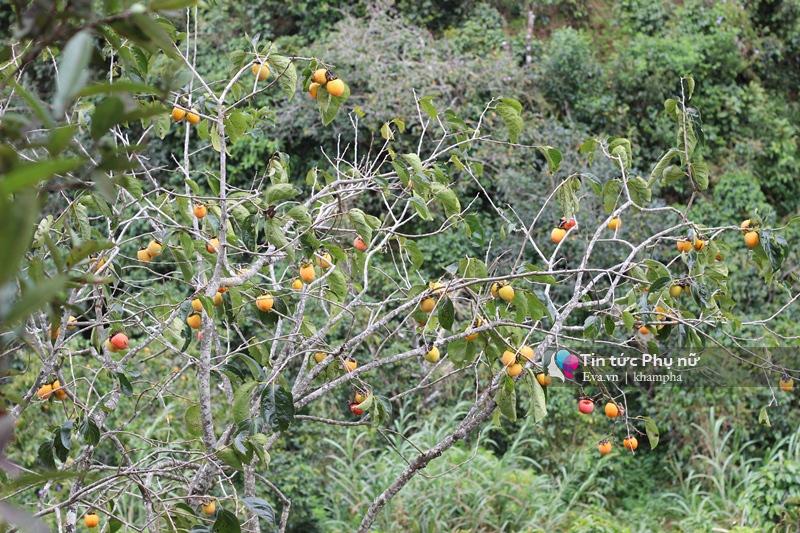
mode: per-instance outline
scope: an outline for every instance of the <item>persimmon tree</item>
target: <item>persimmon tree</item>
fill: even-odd
[[[229,76],[210,80],[197,61],[198,9],[181,0],[161,0],[147,5],[107,2],[104,12],[65,10],[44,21],[35,1],[21,17],[25,29],[4,49],[0,210],[2,364],[22,394],[3,394],[2,445],[8,446],[15,423],[34,423],[40,409],[59,413],[62,423],[38,434],[38,458],[26,465],[4,458],[3,502],[14,502],[28,487],[39,487],[39,505],[29,518],[4,505],[5,520],[30,531],[44,520],[59,531],[75,531],[79,524],[144,531],[251,531],[286,526],[293,502],[268,467],[278,439],[301,425],[364,426],[387,424],[395,405],[455,380],[474,391],[470,409],[451,434],[407,460],[406,468],[363,511],[359,531],[369,531],[384,505],[429,463],[500,414],[515,420],[519,407],[539,421],[547,415],[546,364],[552,351],[589,341],[656,353],[665,347],[745,347],[798,298],[785,286],[785,304],[773,316],[746,319],[726,287],[729,255],[746,254],[773,286],[786,250],[779,231],[753,214],[748,222],[710,228],[689,216],[692,201],[708,187],[711,171],[702,158],[700,121],[690,104],[695,80],[685,76],[663,111],[674,122],[676,141],[657,162],[636,161],[634,145],[626,138],[591,138],[577,149],[582,158],[606,157],[616,168],[611,176],[559,175],[562,150],[520,143],[525,113],[515,98],[493,97],[476,117],[439,108],[434,97],[414,95],[418,114],[384,123],[364,153],[360,108],[348,109],[347,75],[320,59],[283,55],[270,43],[258,42],[230,57]],[[244,136],[260,134],[259,124],[298,92],[309,93],[307,113],[320,113],[320,127],[350,121],[337,146],[320,148],[326,163],[298,177],[286,153],[264,154],[264,173],[231,177],[230,147]],[[558,177],[531,220],[494,201],[483,185],[486,171],[478,154],[487,147],[528,153],[533,181],[546,172]],[[477,256],[455,258],[450,265],[425,265],[421,243],[446,232],[468,239],[482,231],[473,205],[482,198],[506,228]],[[632,452],[631,437],[646,435],[657,444],[654,420],[625,409],[625,391],[598,386],[597,398],[609,401],[617,439]],[[173,130],[183,136],[183,151],[170,154],[169,165],[154,165],[148,149]],[[686,207],[656,203],[653,192],[676,184],[691,192]],[[321,415],[315,406],[344,392],[352,416]],[[416,378],[412,386],[389,395],[380,384],[402,367]],[[659,231],[628,233],[639,217],[658,217]],[[40,90],[29,79],[32,68],[44,69],[52,83]],[[720,243],[727,232],[747,233],[739,250]],[[784,376],[786,369],[765,363],[763,370]],[[441,273],[432,279],[419,273],[422,268]],[[653,168],[646,178],[634,169]]]

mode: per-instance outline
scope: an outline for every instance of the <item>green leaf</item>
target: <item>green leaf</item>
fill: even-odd
[[[347,282],[344,273],[338,268],[330,273],[327,278],[329,292],[334,296],[337,301],[342,302],[344,301],[347,294]]]
[[[537,146],[537,148],[542,154],[545,157],[548,167],[550,173],[555,173],[559,168],[562,160],[562,156],[561,152],[557,149],[551,146]]]
[[[518,100],[511,98],[501,98],[495,109],[495,110],[502,120],[508,130],[510,143],[516,143],[523,128],[524,122],[521,115],[522,107]]]
[[[709,183],[709,168],[707,164],[703,161],[693,162],[691,166],[693,178],[699,190],[704,190],[708,189]]]
[[[578,151],[581,155],[588,156],[589,165],[593,162],[594,155],[599,144],[597,140],[593,138],[590,138],[585,141],[579,146]]]
[[[373,229],[367,221],[365,214],[361,209],[353,208],[348,213],[348,217],[351,223],[355,228],[360,236],[369,244],[371,242],[372,238]]]
[[[385,140],[391,140],[395,137],[388,122],[386,122],[381,126],[380,131],[381,137]]]
[[[216,519],[212,528],[212,533],[241,533],[241,527],[238,519],[234,513],[224,509],[217,510]]]
[[[3,259],[0,263],[0,287],[16,275],[19,264],[28,248],[35,228],[35,220],[39,213],[39,208],[35,192],[30,189],[21,193],[16,194],[13,201],[8,200],[0,194],[0,225],[3,229],[0,233],[0,248],[3,252]]]
[[[621,190],[621,184],[617,179],[607,180],[603,186],[602,197],[604,211],[609,214],[613,212],[616,206]]]
[[[191,245],[191,238],[185,234],[181,234],[181,241],[184,251],[176,247],[169,247],[170,252],[171,252],[176,263],[181,271],[182,277],[187,284],[191,284],[193,276],[193,267],[186,254],[185,255],[185,250],[192,250]],[[186,244],[185,240],[188,240],[189,245],[187,248]]]
[[[570,218],[578,211],[579,205],[578,195],[577,194],[580,189],[581,184],[580,179],[575,176],[572,176],[565,179],[556,191],[556,198],[565,217]]]
[[[633,315],[627,311],[622,312],[622,319],[627,331],[631,331],[635,323],[635,319]]]
[[[252,381],[238,387],[234,394],[234,400],[232,408],[233,418],[237,425],[250,418],[250,408],[252,397],[252,393],[258,384],[256,381]]]
[[[37,460],[38,464],[49,470],[56,470],[56,465],[53,453],[53,444],[51,440],[49,440],[42,443],[37,450]]]
[[[648,417],[644,417],[645,423],[645,429],[651,449],[655,449],[659,442],[660,434],[658,429],[653,419]]]
[[[278,77],[278,85],[286,97],[291,100],[296,92],[298,75],[294,64],[289,58],[281,55],[270,55],[267,61],[274,75]]]
[[[771,427],[771,424],[766,405],[760,409],[758,417],[758,422],[763,425],[767,427]]]
[[[269,205],[275,205],[281,202],[295,197],[299,192],[293,185],[286,183],[281,183],[268,186],[265,192],[265,202]]]
[[[181,60],[181,57],[176,47],[168,33],[161,25],[148,15],[142,14],[135,14],[130,17],[141,31],[149,38],[152,43],[166,54],[176,60]]]
[[[459,214],[461,210],[460,203],[456,194],[452,190],[437,182],[431,183],[431,190],[444,209],[446,215],[449,217]]]
[[[502,384],[496,395],[495,400],[501,413],[512,422],[516,420],[516,398],[515,387],[513,379],[508,376],[504,376]]]
[[[663,174],[665,169],[669,166],[674,158],[679,156],[681,152],[676,148],[672,148],[664,154],[656,164],[651,172],[651,178],[656,179],[660,178]]]
[[[424,96],[418,100],[420,106],[425,113],[432,119],[436,119],[438,116],[438,111],[433,103],[433,98],[430,96]]]
[[[132,396],[133,392],[132,385],[129,380],[125,374],[121,372],[117,372],[116,376],[119,382],[121,392],[126,396]]]
[[[305,228],[310,227],[313,222],[307,208],[303,205],[296,205],[289,209],[286,214],[295,221],[302,227]]]
[[[80,433],[84,442],[95,447],[99,442],[100,438],[100,430],[93,420],[86,418],[81,425],[80,429]]]
[[[275,514],[271,505],[264,500],[256,497],[246,497],[241,500],[251,512],[260,518],[265,520],[270,523],[273,524],[275,520]]]
[[[412,240],[405,240],[404,245],[405,249],[408,254],[413,266],[418,269],[423,265],[424,261],[424,256],[420,250],[416,242]]]
[[[51,301],[61,292],[65,285],[67,280],[66,276],[57,276],[45,280],[24,289],[20,298],[11,309],[6,317],[0,317],[0,323],[7,324],[14,324],[18,322],[23,322],[28,316],[44,306]]]
[[[149,10],[153,11],[172,10],[176,10],[196,5],[197,0],[150,0],[149,5]]]
[[[650,285],[649,290],[650,294],[653,294],[659,291],[672,282],[670,277],[662,277],[657,279]]]
[[[239,110],[235,110],[225,118],[225,131],[230,139],[231,143],[234,143],[248,132],[251,127],[251,116]]]
[[[643,178],[638,176],[628,181],[628,186],[631,198],[638,206],[644,206],[650,202],[652,193],[648,184]]]
[[[332,97],[327,91],[324,86],[319,87],[317,94],[317,102],[322,117],[323,125],[329,125],[335,118],[341,105],[350,95],[350,88],[345,84],[345,91],[343,95],[339,97]]]
[[[192,404],[186,409],[183,416],[185,428],[190,435],[194,437],[200,437],[203,433],[202,420],[200,406],[196,404]]]
[[[530,403],[530,408],[531,408],[534,420],[537,423],[545,418],[547,414],[545,391],[534,376],[528,376],[527,381],[531,390]]]
[[[546,305],[539,299],[537,295],[532,292],[525,291],[524,295],[526,298],[527,313],[531,320],[535,321],[549,315]],[[516,294],[515,299],[516,301]]]
[[[261,414],[265,423],[269,425],[272,429],[277,429],[281,431],[286,431],[294,419],[294,405],[291,392],[281,387],[273,385],[265,388],[262,392],[260,402]]]
[[[4,175],[0,181],[0,196],[4,196],[15,193],[25,188],[36,185],[40,182],[51,178],[56,175],[65,174],[78,168],[84,163],[84,159],[76,157],[70,158],[54,159],[32,162],[28,162],[18,165]]]
[[[455,314],[453,303],[449,298],[445,297],[439,302],[438,308],[438,319],[441,327],[451,332],[452,330]]]
[[[420,217],[422,219],[428,221],[433,220],[433,217],[430,212],[427,205],[423,199],[415,194],[413,196],[409,197],[408,201],[412,206]]]
[[[90,72],[88,68],[93,49],[92,34],[87,30],[82,30],[75,34],[67,43],[61,55],[59,62],[57,82],[57,89],[53,101],[55,116],[62,116],[72,99],[85,85],[89,77]]]
[[[695,86],[695,79],[691,76],[685,76],[684,80],[686,88],[685,95],[687,101],[691,99],[694,92]]]
[[[160,94],[161,90],[151,85],[126,79],[119,79],[112,82],[95,83],[86,87],[77,93],[78,97],[89,96],[95,96],[99,94],[114,94],[121,93],[146,94],[151,95]]]

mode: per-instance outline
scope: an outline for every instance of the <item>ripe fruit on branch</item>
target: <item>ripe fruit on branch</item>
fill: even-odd
[[[195,204],[194,208],[193,209],[193,213],[196,218],[200,219],[204,218],[207,214],[208,211],[206,206],[202,204]]]
[[[522,365],[518,363],[516,363],[506,367],[506,371],[509,376],[513,378],[517,377],[522,373],[524,369]]]
[[[51,384],[43,384],[38,388],[36,393],[38,398],[42,400],[48,400],[53,392],[53,388]]]
[[[296,290],[301,290],[303,287],[303,282],[299,279],[294,279],[292,283],[292,289],[298,291]]]
[[[529,361],[533,361],[534,357],[534,351],[531,347],[527,345],[523,345],[519,350],[519,354],[527,360]]]
[[[222,293],[218,292],[213,296],[212,302],[213,300],[213,305],[216,306],[222,305],[223,301]]]
[[[493,282],[490,287],[490,293],[493,298],[498,298],[499,296],[499,288],[502,286],[497,282]]]
[[[425,353],[424,358],[429,363],[433,364],[439,361],[440,357],[440,352],[437,346],[433,346]]]
[[[674,297],[672,298],[677,298],[681,295],[683,288],[681,285],[677,284],[670,286],[669,292],[670,296]]]
[[[261,295],[256,298],[256,306],[260,312],[268,312],[272,310],[274,303],[274,299],[271,294],[266,293]]]
[[[429,281],[428,286],[429,289],[433,295],[438,296],[444,293],[445,289],[445,285],[440,281]]]
[[[641,335],[646,336],[650,334],[650,330],[649,329],[646,325],[643,325],[638,328],[638,331]]]
[[[536,378],[539,383],[542,387],[546,387],[549,386],[552,382],[552,378],[548,374],[542,373],[538,373],[540,374],[536,374]]]
[[[89,512],[84,517],[84,523],[86,527],[91,529],[97,527],[99,524],[99,516],[93,512]]]
[[[356,236],[353,242],[353,245],[355,249],[361,252],[365,252],[368,248],[368,246],[366,242],[360,236]]]
[[[684,253],[691,251],[693,247],[691,242],[688,240],[683,239],[685,240],[680,240],[676,242],[676,247],[679,252]]]
[[[426,313],[430,313],[434,309],[436,304],[436,300],[432,297],[428,297],[423,299],[420,303],[419,307],[422,312]]]
[[[55,380],[51,385],[53,393],[58,401],[64,401],[67,397],[67,393],[65,388],[61,385],[59,380]]]
[[[609,418],[615,418],[619,416],[621,412],[620,408],[613,402],[609,402],[605,404],[604,409],[605,415]]]
[[[794,385],[794,381],[789,375],[785,375],[780,378],[779,384],[780,390],[784,392],[792,392]]]
[[[605,439],[598,442],[598,450],[601,456],[604,456],[610,454],[612,450],[612,445],[610,441]]]
[[[368,395],[367,393],[363,393],[359,391],[356,391],[354,395],[354,399],[355,403],[360,404],[364,402],[367,399]]]
[[[345,85],[342,80],[337,78],[328,82],[325,87],[329,94],[334,97],[339,97],[343,95],[345,91]]]
[[[186,110],[183,109],[178,107],[173,107],[172,111],[171,112],[171,117],[175,122],[179,122],[183,120],[186,116],[187,114]]]
[[[705,241],[701,239],[695,239],[693,242],[693,248],[697,251],[701,251],[705,246]]]
[[[333,264],[331,255],[326,252],[316,258],[318,266],[324,270],[330,269]]]
[[[591,399],[587,398],[581,398],[578,402],[578,408],[580,413],[585,414],[591,414],[594,409],[594,403]]]
[[[740,229],[744,232],[746,232],[752,227],[752,223],[750,219],[745,219],[747,220],[742,221],[740,225]]]
[[[558,227],[551,230],[551,241],[556,244],[559,244],[564,238],[567,232],[565,229]]]
[[[187,317],[186,322],[189,327],[193,329],[200,329],[202,322],[202,316],[198,313],[192,313]]]
[[[152,257],[146,248],[145,249],[141,249],[137,251],[137,259],[142,262],[149,262],[152,258]]]
[[[159,256],[162,252],[163,247],[161,243],[155,240],[151,240],[146,248],[147,251],[152,258]]]
[[[312,99],[317,99],[318,90],[321,85],[319,83],[313,82],[309,85],[309,89],[308,93],[309,95]]]
[[[317,364],[321,363],[327,356],[327,354],[323,352],[315,352],[314,355],[314,359]]]
[[[754,249],[759,244],[760,240],[759,234],[755,231],[748,231],[744,236],[744,243],[748,249]]]
[[[498,289],[498,294],[500,298],[506,302],[511,302],[514,298],[515,292],[513,288],[510,284],[506,284]]]
[[[618,230],[621,226],[622,222],[620,217],[614,217],[609,220],[607,227],[608,229],[614,231]]]
[[[203,307],[202,301],[198,298],[191,300],[191,306],[194,312],[198,313],[202,312],[204,308]]]
[[[351,358],[347,358],[344,362],[344,369],[348,372],[352,372],[356,369],[358,365],[355,359]]]
[[[515,363],[516,363],[516,354],[509,350],[505,350],[502,355],[500,360],[503,366],[507,367]]]
[[[253,63],[251,67],[251,71],[253,75],[257,77],[259,81],[266,80],[269,76],[270,70],[267,64],[258,61]]]
[[[216,504],[215,500],[210,500],[205,502],[201,505],[201,509],[202,513],[208,516],[214,515],[216,511]]]
[[[353,401],[355,402],[350,402],[349,407],[349,408],[353,415],[360,416],[364,414],[364,413],[363,409],[359,408],[358,406],[360,402],[357,402]]]
[[[315,70],[312,74],[311,78],[312,82],[316,83],[319,85],[324,85],[328,82],[327,75],[327,70],[322,68]]]
[[[465,339],[470,342],[475,340],[479,337],[480,333],[478,332],[473,332],[466,335]],[[479,317],[474,320],[472,327],[477,328],[481,326],[483,324],[483,320]]]
[[[623,441],[623,447],[630,451],[635,451],[638,447],[638,439],[634,436],[627,436]]]
[[[206,244],[206,249],[208,253],[213,254],[217,252],[219,248],[220,244],[219,239],[217,238],[211,238]]]
[[[193,109],[186,114],[186,118],[189,123],[193,125],[197,125],[201,121],[201,117],[200,116],[196,110]]]
[[[116,349],[121,350],[127,349],[129,344],[129,338],[123,333],[119,332],[115,334],[110,338],[110,344],[114,346]]]
[[[315,272],[314,267],[310,264],[305,264],[300,267],[299,275],[302,281],[306,283],[310,283],[314,281],[315,277]]]

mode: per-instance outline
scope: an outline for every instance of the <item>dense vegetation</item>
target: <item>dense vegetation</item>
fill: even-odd
[[[667,277],[691,276],[693,296],[674,304],[687,322],[657,339],[662,347],[744,346],[781,353],[780,374],[768,367],[773,386],[783,372],[798,379],[798,243],[800,239],[800,1],[449,2],[215,1],[199,2],[149,2],[156,29],[139,18],[108,23],[113,30],[93,33],[82,80],[56,76],[72,32],[100,15],[128,11],[132,2],[55,2],[59,16],[45,17],[47,2],[1,2],[0,18],[8,28],[2,66],[0,221],[10,232],[0,238],[10,261],[0,267],[0,408],[14,414],[26,406],[4,454],[25,470],[21,481],[0,472],[0,501],[42,515],[51,529],[69,531],[95,501],[107,531],[141,531],[160,504],[172,514],[167,530],[209,529],[214,521],[200,512],[201,496],[212,495],[222,508],[267,532],[282,523],[287,531],[356,531],[372,503],[418,455],[455,432],[482,390],[509,384],[497,364],[414,391],[433,367],[419,358],[361,376],[291,410],[296,419],[285,433],[285,393],[312,363],[316,346],[292,363],[277,356],[294,334],[306,338],[326,330],[325,352],[348,342],[374,321],[382,300],[395,306],[427,295],[429,280],[488,279],[490,283],[453,295],[455,321],[441,312],[429,321],[417,312],[364,339],[358,362],[419,350],[475,327],[474,316],[488,317],[499,341],[484,329],[486,359],[494,364],[506,340],[545,347],[553,307],[572,298],[571,275],[544,280],[535,270],[579,268],[590,235],[624,204],[606,193],[610,181],[638,204],[624,213],[624,239],[637,245],[671,226],[677,228],[639,257],[615,302],[602,310],[577,308],[565,335],[576,349],[607,338],[626,346],[638,340],[625,313],[645,323],[660,279],[649,259],[668,266]],[[624,398],[641,438],[638,453],[624,453],[622,423],[577,413],[574,386],[552,386],[546,390],[546,417],[539,416],[538,385],[517,386],[512,417],[506,404],[407,483],[375,518],[376,531],[794,531],[800,521],[800,416],[795,395],[760,386],[761,368],[733,386],[657,385],[631,388]],[[109,471],[145,461],[150,451],[175,466],[150,491],[164,500],[141,502],[153,481],[143,469],[128,486],[82,500],[75,486],[91,487]],[[302,260],[318,258],[323,246],[348,275],[329,274],[319,300],[301,304],[289,289]],[[242,70],[231,92],[248,106],[219,133],[212,124],[219,106],[182,62],[164,52],[171,39],[217,95]],[[325,111],[302,93],[319,65],[327,65],[347,83],[348,93]],[[527,243],[528,234],[551,253],[550,232],[562,216],[576,218],[580,227],[555,249],[563,259],[547,266]],[[254,52],[269,59],[272,76],[296,66],[297,79],[260,90],[249,74]],[[263,428],[235,411],[268,375],[279,387],[245,408],[270,412]],[[379,184],[337,190],[333,201],[290,213],[292,203],[366,176]],[[37,386],[57,375],[77,394],[68,401],[35,401]],[[59,161],[45,180],[13,181],[13,170],[47,157]],[[282,323],[269,313],[253,316],[251,300],[268,288],[276,295],[276,311],[302,320]],[[683,219],[711,244],[686,261],[673,243],[687,234]],[[425,206],[393,228],[386,206],[407,197],[423,198]],[[513,273],[518,295],[510,311],[491,298],[489,286]],[[120,327],[130,331],[136,357],[111,356],[104,342]],[[206,252],[204,239],[218,232],[232,240],[229,265]],[[467,365],[463,339],[454,339],[436,376]],[[142,267],[135,259],[151,238],[164,238],[166,258]],[[744,218],[759,222],[761,243],[753,253],[744,249],[739,224]],[[262,244],[286,256],[258,264],[260,280],[241,279]],[[196,129],[173,122],[168,111],[174,106],[199,109],[204,118]],[[376,393],[364,425],[350,411],[354,390]],[[373,275],[366,303],[352,302],[352,320],[325,327]],[[202,303],[202,340],[184,322],[195,297]],[[614,242],[598,242],[608,270],[625,258]],[[369,259],[351,250],[354,233],[371,235]],[[187,214],[199,198],[209,205],[209,219],[199,223]],[[675,146],[675,177],[653,167]],[[222,279],[233,280],[221,312],[212,302]],[[618,441],[612,457],[598,457],[597,442],[610,436]],[[437,123],[458,146],[439,155]],[[348,375],[332,365],[309,379],[332,381]],[[109,257],[109,279],[98,281],[97,257]],[[656,423],[661,438],[648,440],[641,415]],[[115,75],[136,84],[110,90],[109,62]],[[219,208],[220,180],[237,207]],[[202,463],[220,466],[207,479],[193,475]],[[230,423],[224,453],[214,449],[223,427]],[[283,230],[272,217],[315,230]],[[75,463],[102,467],[85,479]],[[65,80],[86,88],[66,97]],[[213,413],[202,412],[203,394],[213,400]],[[538,325],[520,333],[508,321]],[[220,510],[216,528],[233,528]],[[30,58],[23,43],[43,44]],[[396,154],[419,154],[424,166]],[[482,267],[463,266],[465,257],[476,258]],[[75,334],[64,321],[79,315]],[[646,187],[628,190],[639,175]],[[228,232],[218,229],[230,210]],[[283,375],[277,361],[298,374]]]

